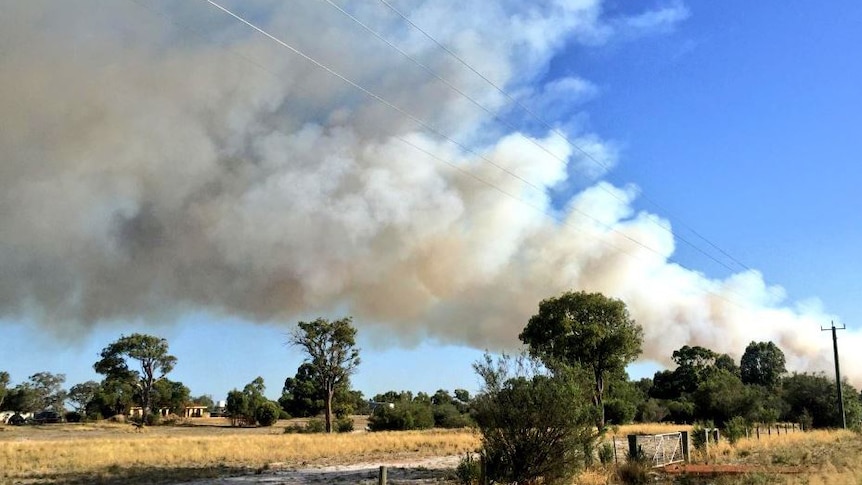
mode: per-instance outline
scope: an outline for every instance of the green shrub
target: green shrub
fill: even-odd
[[[513,361],[504,357],[496,363],[487,355],[484,363],[473,365],[485,383],[482,393],[472,401],[476,422],[482,435],[482,453],[485,458],[487,478],[499,483],[533,483],[554,484],[571,483],[574,476],[593,452],[595,409],[590,399],[589,384],[583,373],[561,369],[553,376],[540,374],[535,364],[525,360]]]
[[[77,423],[82,421],[83,417],[81,413],[77,412],[67,412],[64,416],[65,421],[69,423]]]
[[[434,426],[441,428],[462,428],[470,426],[472,423],[468,415],[462,414],[454,404],[450,403],[447,403],[433,406],[433,410]]]
[[[457,466],[455,472],[455,474],[459,482],[464,485],[470,485],[479,480],[481,471],[480,470],[481,465],[479,460],[475,458],[472,453],[466,453]]]
[[[306,433],[326,433],[326,425],[324,420],[318,418],[314,418],[309,420],[306,424],[304,429]]]
[[[747,432],[750,428],[746,420],[743,417],[737,416],[730,419],[725,425],[724,435],[725,435],[731,444],[735,444],[740,439],[746,436]]]
[[[277,421],[279,417],[280,411],[279,405],[271,401],[265,401],[258,406],[255,411],[255,419],[260,426],[268,427],[274,425]]]
[[[150,412],[146,417],[145,424],[149,426],[154,426],[158,425],[161,421],[161,415],[158,413],[154,413]]]
[[[604,465],[611,464],[614,460],[614,446],[610,443],[603,443],[598,449],[598,455],[600,463]]]
[[[693,425],[691,437],[693,446],[697,449],[703,449],[707,443],[707,438],[711,441],[713,436],[711,431],[714,427],[713,421],[698,421]],[[708,433],[709,437],[706,437]]]
[[[404,401],[398,403],[393,407],[385,406],[381,406],[377,408],[369,419],[369,429],[372,431],[388,431],[422,429],[428,429],[434,427],[434,417],[430,405],[423,403]]]
[[[335,431],[339,433],[348,433],[354,431],[354,422],[352,418],[347,417],[338,418],[335,422]]]

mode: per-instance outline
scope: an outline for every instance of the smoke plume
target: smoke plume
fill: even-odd
[[[680,345],[701,345],[738,356],[751,340],[774,340],[787,354],[791,370],[824,369],[830,365],[829,339],[811,337],[832,318],[813,306],[795,305],[754,270],[717,280],[670,262],[675,243],[667,219],[633,209],[637,188],[612,186],[600,178],[616,162],[613,145],[560,119],[571,139],[602,162],[600,169],[551,130],[511,130],[323,2],[228,2],[268,31],[426,123],[421,125],[202,2],[104,2],[78,0],[7,2],[0,9],[0,117],[0,318],[31,318],[62,336],[76,334],[87,327],[132,319],[167,322],[195,309],[261,322],[292,321],[300,315],[352,313],[360,327],[385,331],[409,342],[427,338],[485,348],[510,348],[540,300],[570,289],[596,290],[624,300],[645,330],[645,358],[665,362]],[[554,98],[591,96],[595,87],[576,77],[530,88],[565,43],[595,44],[667,29],[687,15],[679,6],[630,18],[604,19],[599,0],[540,2],[462,2],[437,0],[394,4],[487,77],[533,106],[555,106]],[[378,2],[353,2],[350,12],[467,94],[506,119],[517,119],[511,102]],[[585,187],[560,207],[548,194],[563,187]],[[859,344],[858,333],[843,336]]]

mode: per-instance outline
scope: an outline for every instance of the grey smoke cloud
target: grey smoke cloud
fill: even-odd
[[[793,305],[754,270],[717,281],[668,261],[675,247],[668,220],[631,209],[638,190],[595,180],[603,173],[569,170],[559,159],[581,166],[588,162],[552,132],[532,141],[525,133],[506,133],[487,115],[320,2],[232,2],[272,32],[474,149],[466,152],[200,2],[102,2],[79,0],[64,2],[9,2],[0,16],[0,120],[0,317],[31,317],[60,335],[73,335],[90,326],[140,318],[158,323],[195,309],[232,315],[253,321],[291,321],[300,315],[348,310],[363,327],[387,330],[406,342],[426,338],[487,348],[509,348],[541,299],[571,288],[599,291],[624,299],[645,329],[645,358],[665,362],[676,347],[694,343],[738,355],[750,340],[775,340],[786,352],[793,369],[821,369],[829,366],[828,340],[808,336],[831,317],[813,305]],[[526,9],[522,2],[435,2],[397,4],[495,82],[522,90],[566,41],[602,42],[627,22],[603,22],[598,1],[560,1]],[[360,2],[354,13],[492,110],[505,109],[505,99],[374,2]],[[593,133],[574,133],[580,144],[611,167],[616,157],[613,146]],[[574,183],[593,186],[574,196],[563,209],[553,208],[547,191]],[[659,30],[668,28],[673,11],[650,17]],[[845,336],[858,344],[858,333]]]

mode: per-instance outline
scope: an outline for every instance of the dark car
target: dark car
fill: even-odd
[[[58,413],[54,411],[47,410],[34,414],[33,421],[38,424],[55,423],[62,423],[62,416]]]
[[[25,424],[26,420],[25,419],[21,414],[17,413],[12,416],[8,419],[8,424],[16,426],[20,426],[24,424]]]

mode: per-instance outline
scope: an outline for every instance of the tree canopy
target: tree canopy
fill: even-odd
[[[593,401],[598,410],[597,423],[600,429],[604,427],[604,404],[605,380],[609,374],[622,374],[627,364],[633,361],[640,355],[643,336],[642,328],[631,318],[623,301],[607,297],[600,293],[581,292],[567,292],[558,297],[546,299],[539,304],[539,313],[531,317],[519,338],[528,345],[530,354],[541,359],[550,369],[562,365],[583,367],[591,372],[593,379]]]
[[[746,348],[741,360],[740,367],[740,374],[743,382],[747,384],[754,384],[769,387],[773,387],[777,385],[781,376],[786,373],[784,353],[772,342],[756,342],[752,341]]]
[[[168,353],[168,343],[166,339],[148,335],[135,333],[129,336],[123,336],[103,349],[100,355],[101,359],[94,364],[94,368],[97,372],[106,376],[106,380],[128,381],[133,378],[140,393],[140,398],[144,421],[152,409],[154,383],[170,372],[175,366],[177,359]],[[130,360],[137,362],[139,370],[132,370],[129,365]]]

